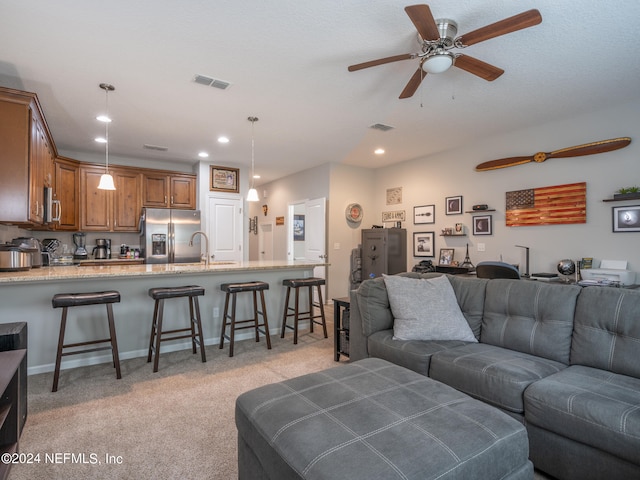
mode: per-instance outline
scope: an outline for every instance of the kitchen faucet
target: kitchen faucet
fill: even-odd
[[[205,232],[201,231],[197,231],[192,234],[189,242],[189,246],[193,246],[193,240],[196,235],[201,234],[204,238],[206,243],[205,244],[205,266],[208,267],[209,265],[209,242],[208,237]]]

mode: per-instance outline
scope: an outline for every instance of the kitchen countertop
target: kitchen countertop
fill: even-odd
[[[173,264],[147,264],[84,266],[59,266],[35,268],[27,271],[7,272],[0,272],[0,283],[43,282],[54,280],[65,280],[116,277],[141,277],[154,275],[207,274],[214,274],[228,272],[307,268],[329,265],[323,262],[314,262],[302,260],[285,261],[252,261],[230,262],[221,261],[211,262],[208,267],[201,263]]]

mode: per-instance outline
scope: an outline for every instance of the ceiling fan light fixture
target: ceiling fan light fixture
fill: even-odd
[[[425,59],[422,64],[422,68],[425,72],[429,73],[434,74],[442,73],[446,71],[453,65],[454,59],[454,54],[447,52],[438,52],[426,58]]]

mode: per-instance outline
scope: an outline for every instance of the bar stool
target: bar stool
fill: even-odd
[[[328,338],[321,290],[321,286],[325,284],[325,279],[314,277],[309,278],[291,279],[286,279],[282,281],[283,286],[287,287],[285,303],[284,307],[281,334],[281,338],[284,338],[286,328],[294,330],[294,344],[297,344],[298,334],[298,325],[300,320],[309,320],[311,334],[314,330],[314,323],[323,326],[324,338]],[[299,290],[304,287],[308,287],[308,311],[300,311],[299,302]],[[289,307],[291,289],[295,288],[295,298],[294,307]],[[318,303],[314,305],[313,298],[313,287],[317,287],[318,299]],[[313,306],[319,307],[320,311],[320,315],[313,315]],[[294,317],[294,326],[287,325],[287,321],[289,317]],[[318,318],[322,321],[314,320]],[[293,311],[293,313],[288,312]]]
[[[233,357],[235,331],[254,327],[255,331],[256,342],[259,342],[259,332],[266,336],[267,348],[271,350],[271,346],[267,316],[265,304],[264,291],[269,289],[269,284],[261,281],[252,281],[254,282],[234,283],[226,283],[221,285],[220,289],[226,293],[222,328],[220,337],[219,348],[223,348],[225,337],[230,341],[229,357]],[[236,295],[243,292],[251,292],[253,297],[253,318],[245,320],[236,320]],[[261,305],[261,311],[258,311],[257,296],[258,291],[260,293]],[[227,319],[230,319],[230,334],[226,336]],[[258,323],[258,315],[262,315],[263,323]],[[229,314],[229,301],[231,297],[231,314]],[[263,331],[258,327],[264,327]]]
[[[201,357],[202,363],[206,362],[206,358],[199,305],[197,297],[204,295],[204,288],[199,286],[183,286],[179,287],[161,287],[149,289],[148,294],[155,302],[147,362],[151,362],[155,351],[153,371],[154,373],[158,371],[160,348],[161,342],[175,340],[185,338],[191,338],[193,355],[197,353],[197,345],[200,346]],[[184,328],[168,330],[163,330],[163,318],[164,300],[171,298],[180,298],[183,297],[188,297],[190,320],[190,326]],[[170,335],[164,338],[163,335]],[[190,332],[185,334],[182,332]]]
[[[121,374],[117,343],[112,304],[120,302],[120,293],[117,291],[106,291],[102,292],[76,293],[65,293],[53,295],[52,304],[53,308],[63,308],[55,366],[52,392],[57,392],[62,357],[72,355],[108,349],[111,349],[117,379],[121,379]],[[106,304],[108,323],[110,338],[68,344],[64,344],[68,308],[73,307],[91,305],[97,305],[100,304]],[[90,348],[65,352],[64,349],[104,343],[109,342],[109,345],[104,345],[100,347]]]

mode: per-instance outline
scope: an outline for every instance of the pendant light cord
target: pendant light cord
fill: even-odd
[[[105,87],[106,97],[106,115],[109,120],[105,124],[105,134],[106,144],[105,148],[106,154],[106,173],[109,174],[109,125],[110,121],[109,112],[109,106],[108,95],[109,89]]]

